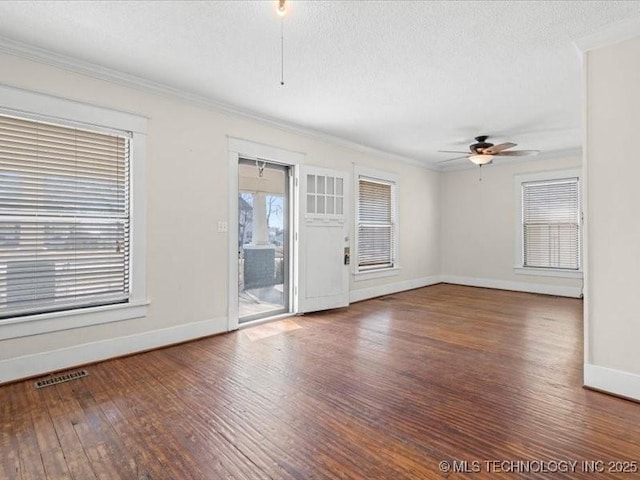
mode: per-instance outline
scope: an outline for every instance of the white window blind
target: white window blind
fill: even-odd
[[[358,266],[360,270],[390,267],[394,266],[395,238],[395,218],[394,205],[395,201],[393,185],[389,183],[360,178],[358,184]]]
[[[523,182],[522,186],[523,228],[523,266],[528,267],[572,269],[576,270],[580,269],[580,206],[579,183],[578,177],[548,181]]]
[[[130,210],[129,205],[129,138],[124,134],[105,133],[4,116],[0,116],[0,318],[36,313],[115,303],[126,301],[129,295]]]

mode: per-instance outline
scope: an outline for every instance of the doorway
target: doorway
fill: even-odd
[[[291,251],[290,227],[291,223],[291,167],[262,160],[240,158],[238,164],[238,300],[238,319],[241,324],[291,312],[291,281],[290,277]]]

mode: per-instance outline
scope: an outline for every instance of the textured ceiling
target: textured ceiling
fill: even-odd
[[[436,150],[465,148],[475,135],[488,134],[495,143],[508,140],[519,144],[519,148],[551,152],[581,147],[581,61],[572,41],[629,18],[640,17],[640,1],[446,1],[413,2],[391,1],[289,1],[289,11],[284,21],[285,49],[285,86],[280,86],[280,21],[272,1],[191,2],[187,1],[18,2],[4,1],[0,3],[0,36],[154,81],[249,112],[420,161],[435,162],[451,157]]]

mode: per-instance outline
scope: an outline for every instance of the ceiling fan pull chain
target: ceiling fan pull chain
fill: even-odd
[[[479,182],[482,182],[482,166],[480,163],[479,168]]]
[[[281,17],[281,78],[280,85],[284,87],[284,32],[283,34],[284,28],[284,17]]]

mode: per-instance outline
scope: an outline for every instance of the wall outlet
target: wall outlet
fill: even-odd
[[[218,221],[217,229],[218,233],[224,233],[228,231],[228,223],[225,221]]]

